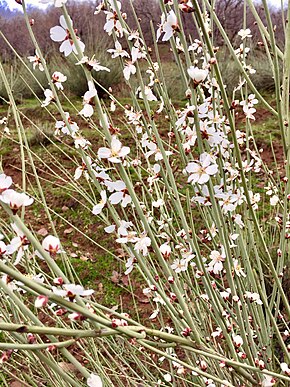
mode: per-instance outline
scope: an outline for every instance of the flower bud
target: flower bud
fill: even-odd
[[[48,302],[48,296],[41,295],[37,297],[35,301],[35,307],[37,308],[41,308],[46,306]]]

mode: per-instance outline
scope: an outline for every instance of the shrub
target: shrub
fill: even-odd
[[[97,12],[105,12],[105,31],[113,37],[110,48],[115,61],[122,66],[128,96],[125,100],[117,98],[109,87],[106,93],[112,101],[110,105],[99,97],[93,76],[107,72],[99,63],[85,56],[85,46],[77,35],[63,0],[54,2],[63,11],[59,26],[51,29],[52,38],[69,59],[61,60],[65,74],[57,73],[51,57],[45,60],[29,23],[27,27],[38,54],[34,65],[42,64],[48,85],[41,107],[49,109],[50,125],[62,142],[52,141],[45,154],[38,154],[29,140],[25,118],[15,101],[9,78],[0,63],[0,73],[9,101],[8,121],[1,118],[1,125],[10,125],[13,115],[19,147],[21,176],[11,178],[5,170],[0,176],[0,203],[3,214],[0,221],[0,255],[2,320],[0,326],[3,341],[0,345],[2,370],[6,375],[28,385],[90,386],[189,385],[208,386],[272,386],[278,383],[286,386],[290,379],[288,346],[290,309],[287,293],[288,274],[285,269],[289,254],[289,168],[282,169],[289,157],[289,112],[290,28],[285,26],[286,33],[285,56],[277,47],[267,3],[264,1],[267,30],[260,19],[251,0],[246,0],[261,31],[274,77],[276,103],[274,107],[260,93],[248,73],[250,29],[242,29],[237,33],[241,43],[237,52],[229,40],[210,2],[193,0],[189,2],[159,2],[162,12],[161,24],[157,27],[157,40],[170,41],[175,64],[163,65],[159,55],[153,61],[140,30],[132,31],[119,1],[111,0],[97,7]],[[277,121],[280,158],[273,167],[262,158],[252,122],[257,116],[258,102]],[[213,22],[218,29],[239,72],[239,80],[225,87],[231,78],[223,80],[219,59],[216,55]],[[98,284],[90,289],[81,285],[81,274],[70,258],[79,255],[82,261],[101,262]],[[101,303],[103,277],[127,290],[121,301]],[[182,20],[184,14],[189,15],[198,28],[200,40],[187,42]],[[81,104],[68,98],[67,86],[83,96]],[[108,274],[106,260],[112,257],[119,268]],[[61,204],[53,199],[56,192],[63,192]],[[46,125],[34,120],[41,133]],[[139,21],[132,8],[132,17],[139,29]],[[40,214],[33,213],[38,204],[42,205]],[[77,251],[81,239],[85,251]],[[83,64],[72,66],[72,59]],[[235,92],[234,98],[227,90],[232,88]],[[172,102],[183,95],[184,101]],[[28,17],[23,3],[24,18]],[[99,76],[104,86],[106,78]]]

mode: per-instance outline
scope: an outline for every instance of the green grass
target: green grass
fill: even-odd
[[[97,258],[94,262],[89,261],[82,261],[81,259],[73,258],[70,259],[72,265],[82,284],[86,288],[90,288],[95,289],[95,297],[98,303],[102,303],[107,306],[112,306],[120,304],[120,298],[124,291],[121,287],[116,284],[111,280],[112,272],[118,268],[118,262],[110,255],[103,254]],[[63,269],[63,264],[59,259],[57,262],[61,269]]]
[[[267,119],[257,123],[252,124],[252,127],[256,142],[262,142],[268,145],[271,145],[271,140],[276,141],[280,141],[281,139],[280,130],[278,124],[277,119],[271,116],[272,117],[267,117]]]

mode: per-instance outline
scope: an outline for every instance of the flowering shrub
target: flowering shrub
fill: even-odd
[[[95,71],[110,71],[105,64],[87,56],[85,45],[75,31],[67,9],[69,1],[54,1],[61,10],[60,25],[51,28],[51,40],[60,43],[60,55],[73,57],[80,71],[84,71],[88,87],[83,97],[81,110],[65,111],[61,98],[66,89],[67,76],[48,66],[34,36],[23,1],[23,9],[29,34],[35,45],[35,57],[28,58],[32,71],[45,73],[48,84],[40,110],[55,105],[62,120],[55,119],[55,136],[70,140],[79,164],[65,174],[72,188],[81,194],[92,217],[115,241],[112,250],[122,247],[122,265],[125,276],[140,278],[143,295],[151,306],[148,315],[139,318],[138,311],[106,307],[98,302],[94,289],[84,288],[79,282],[51,217],[33,155],[28,143],[21,116],[2,65],[0,73],[6,88],[21,147],[23,174],[22,187],[13,183],[13,176],[7,176],[5,170],[0,174],[0,202],[5,221],[0,223],[0,255],[2,319],[0,325],[4,340],[0,343],[3,372],[10,375],[22,365],[24,373],[15,376],[34,385],[49,385],[52,379],[56,385],[73,386],[182,385],[215,386],[286,385],[290,382],[289,331],[290,307],[284,284],[289,253],[289,117],[289,81],[290,29],[286,26],[284,55],[277,48],[266,2],[267,30],[262,23],[251,0],[248,5],[256,18],[273,67],[277,99],[274,107],[267,102],[252,83],[249,71],[251,30],[247,28],[240,30],[238,48],[231,45],[208,0],[202,1],[203,7],[196,1],[159,1],[162,12],[160,26],[154,26],[156,62],[152,58],[140,29],[134,30],[128,25],[119,0],[109,0],[96,7],[96,19],[102,11],[106,17],[104,29],[112,39],[112,48],[108,50],[114,60],[119,61],[131,101],[124,106],[111,89],[106,90],[111,102],[109,107],[100,100],[94,76]],[[262,160],[252,129],[258,104],[263,104],[275,118],[279,126],[285,169],[275,174]],[[158,40],[169,42],[181,75],[186,103],[178,106],[169,99],[158,51]],[[228,95],[219,68],[212,32],[214,24],[218,27],[240,70],[240,82],[235,86],[233,96]],[[36,201],[41,201],[53,231],[39,240],[28,225],[27,214]],[[198,28],[199,39],[187,41],[181,20],[184,16],[192,17]],[[27,190],[25,170],[28,157],[36,187]],[[120,110],[130,138],[116,126],[114,112]],[[98,148],[86,137],[85,126],[95,131]],[[279,63],[282,59],[285,73],[280,84]],[[267,223],[261,216],[261,207],[267,205]]]

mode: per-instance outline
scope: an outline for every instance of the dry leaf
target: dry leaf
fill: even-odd
[[[139,301],[139,302],[143,304],[149,304],[150,302],[148,298],[144,299],[146,298],[141,298],[137,300]]]
[[[10,387],[23,387],[27,384],[24,384],[19,381],[13,381],[10,383]]]
[[[127,255],[127,254],[122,248],[118,248],[117,247],[116,252],[118,255],[118,257],[123,258],[121,257],[126,257]]]
[[[124,285],[127,286],[129,285],[129,277],[127,275],[123,275],[125,276],[122,276],[121,280]]]
[[[70,372],[76,374],[78,373],[78,369],[72,364],[64,362],[59,362],[58,364],[60,367],[61,368],[66,372]]]
[[[64,234],[69,234],[73,232],[75,230],[71,227],[69,228],[64,230]]]
[[[112,282],[117,283],[119,282],[120,274],[116,271],[114,270],[112,273],[112,274],[111,278]]]
[[[44,237],[48,235],[48,230],[47,229],[43,227],[44,228],[42,228],[37,231],[37,234],[43,236]]]

